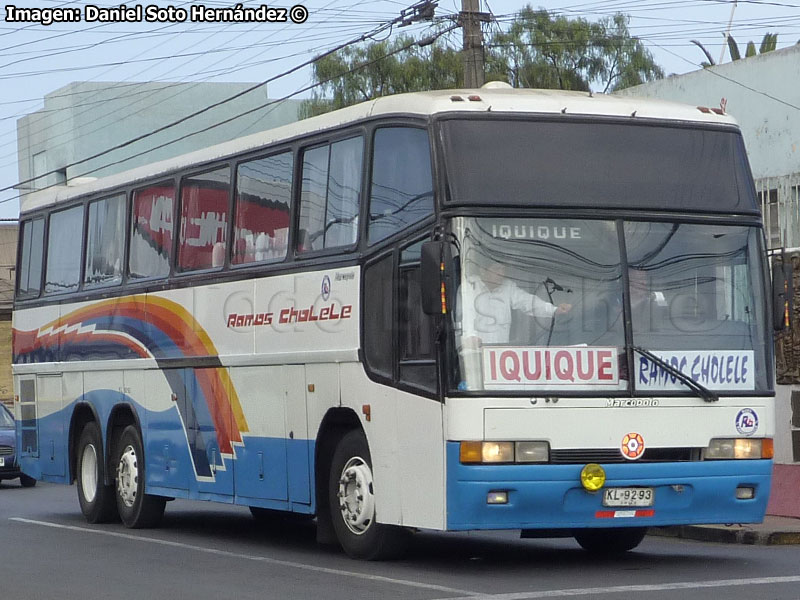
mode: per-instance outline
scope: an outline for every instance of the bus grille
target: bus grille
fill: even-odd
[[[10,446],[2,445],[0,445],[0,456],[4,456],[13,454],[14,453],[14,449]]]
[[[550,451],[550,463],[555,464],[609,463],[618,463],[633,462],[624,458],[619,449],[562,449]],[[643,456],[635,462],[687,462],[700,460],[699,449],[689,448],[650,448],[645,450]]]

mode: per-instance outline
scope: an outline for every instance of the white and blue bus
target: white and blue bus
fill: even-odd
[[[81,510],[91,524],[119,519],[131,528],[155,526],[171,497],[246,505],[258,519],[287,512],[316,517],[319,541],[338,542],[351,557],[375,559],[397,554],[413,530],[521,529],[523,537],[570,535],[591,551],[627,551],[639,544],[648,527],[696,523],[759,522],[765,513],[770,487],[775,423],[771,309],[761,218],[741,135],[733,120],[721,111],[632,98],[490,86],[481,89],[430,92],[387,97],[77,186],[51,188],[28,196],[21,218],[14,320],[14,373],[21,467],[32,478],[76,485]]]

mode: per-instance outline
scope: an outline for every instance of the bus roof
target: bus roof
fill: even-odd
[[[112,189],[161,176],[198,164],[207,163],[304,135],[320,132],[368,118],[396,115],[427,116],[441,114],[461,114],[488,112],[530,114],[553,114],[651,119],[702,124],[736,124],[735,120],[727,114],[693,106],[654,99],[556,90],[514,89],[506,84],[490,83],[479,89],[440,90],[387,96],[335,111],[208,147],[179,156],[79,184],[80,178],[71,184],[54,186],[29,194],[25,197],[23,213],[85,195]]]

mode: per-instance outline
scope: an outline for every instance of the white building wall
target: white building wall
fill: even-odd
[[[727,100],[726,111],[736,118],[741,126],[755,179],[778,177],[800,172],[800,44],[788,48],[671,77],[620,91],[620,95],[653,97],[701,106],[718,107],[723,98]]]

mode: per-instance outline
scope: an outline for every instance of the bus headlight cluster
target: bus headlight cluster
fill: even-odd
[[[721,438],[717,439],[712,439],[704,454],[704,459],[709,460],[740,459],[757,459],[772,458],[774,454],[773,445],[773,440],[768,438],[763,439],[753,438]]]
[[[466,464],[498,464],[521,463],[541,463],[549,461],[549,443],[542,441],[461,441],[460,446],[460,462]]]

